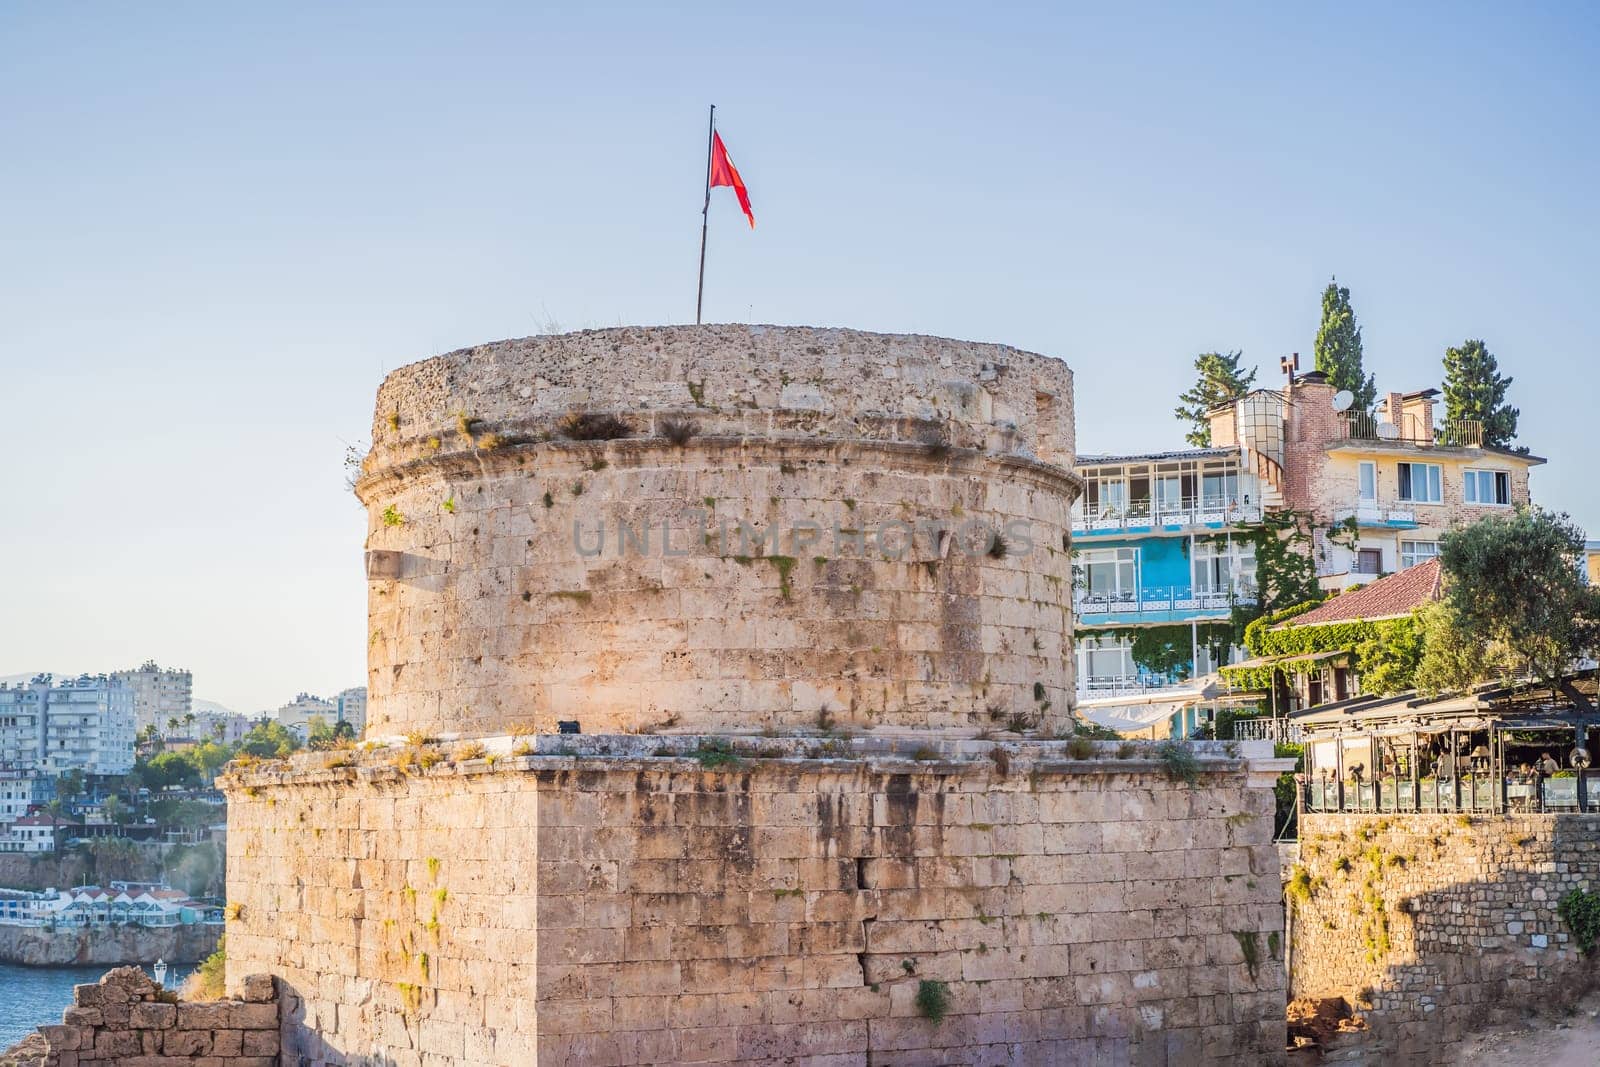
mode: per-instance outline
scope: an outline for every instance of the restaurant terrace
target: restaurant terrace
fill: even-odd
[[[1591,669],[1568,675],[1555,687],[1525,679],[1490,683],[1463,694],[1430,698],[1411,693],[1387,697],[1363,697],[1318,706],[1291,716],[1305,743],[1305,764],[1300,783],[1300,802],[1304,811],[1398,814],[1417,812],[1523,813],[1600,811],[1600,774],[1591,770],[1600,742],[1592,733],[1600,724],[1596,671]]]

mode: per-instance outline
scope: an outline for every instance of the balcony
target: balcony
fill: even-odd
[[[1145,499],[1134,501],[1124,508],[1104,506],[1096,511],[1073,516],[1072,531],[1075,536],[1104,536],[1158,532],[1182,532],[1192,529],[1218,529],[1261,522],[1262,512],[1258,504],[1240,504],[1223,500],[1191,500],[1164,507]]]
[[[1122,697],[1141,697],[1182,686],[1184,681],[1148,672],[1142,672],[1137,675],[1123,676],[1095,676],[1079,678],[1076,692],[1080,699],[1088,699]]]
[[[1364,501],[1353,508],[1341,509],[1334,514],[1335,521],[1341,523],[1354,518],[1358,527],[1369,528],[1410,529],[1419,526],[1415,511],[1409,506],[1397,506]]]
[[[1171,622],[1228,614],[1235,603],[1256,603],[1256,589],[1242,585],[1231,590],[1197,591],[1189,587],[1153,587],[1113,593],[1079,593],[1074,600],[1074,612],[1085,625],[1107,624],[1115,622]]]
[[[1267,716],[1252,718],[1235,719],[1233,723],[1233,739],[1238,740],[1268,740],[1278,743],[1300,744],[1303,740],[1302,730],[1300,725],[1285,718],[1276,718]]]
[[[1339,414],[1338,437],[1345,441],[1383,441],[1423,447],[1481,447],[1483,443],[1483,426],[1479,420],[1461,419],[1449,420],[1436,427],[1415,412],[1404,414],[1395,423],[1373,412],[1347,411]]]

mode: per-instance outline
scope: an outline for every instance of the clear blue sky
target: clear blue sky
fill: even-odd
[[[364,679],[363,517],[343,486],[343,442],[365,442],[375,387],[386,369],[464,344],[531,333],[552,319],[569,328],[692,320],[707,102],[751,190],[759,228],[748,232],[727,189],[713,204],[708,319],[830,324],[1001,341],[1064,357],[1076,370],[1080,448],[1105,451],[1180,444],[1171,409],[1199,350],[1241,348],[1273,383],[1280,354],[1311,351],[1321,288],[1333,273],[1350,286],[1380,390],[1436,386],[1444,346],[1481,335],[1513,376],[1525,443],[1552,461],[1535,472],[1534,497],[1600,532],[1592,443],[1600,415],[1595,307],[1600,7],[1552,5],[1150,7],[1119,14],[973,5],[687,6],[683,5],[5,5],[0,22],[0,365],[7,444],[0,466],[0,671],[104,669],[155,658],[194,669],[198,693],[253,712],[307,689],[327,693]]]

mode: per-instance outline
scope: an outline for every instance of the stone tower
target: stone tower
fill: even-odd
[[[1071,738],[1069,507],[1075,494],[1071,374],[1061,362],[1006,347],[828,329],[722,326],[606,330],[498,343],[436,357],[394,372],[380,389],[372,452],[356,488],[369,513],[369,729],[361,746],[227,769],[229,987],[258,972],[277,976],[285,1011],[283,1062],[310,1067],[452,1067],[709,1063],[786,1065],[1281,1062],[1284,1039],[1281,927],[1271,785],[1287,762],[1211,742],[1158,759],[1154,747]]]
[[[613,329],[502,342],[450,353],[396,370],[382,385],[359,494],[369,513],[369,731],[375,735],[501,734],[520,723],[543,734],[565,719],[598,734],[666,729],[732,731],[807,725],[822,717],[856,728],[986,727],[1013,716],[1049,725],[1069,721],[1073,695],[1067,514],[1074,494],[1071,371],[1060,361],[1002,346],[834,329],[720,326]]]

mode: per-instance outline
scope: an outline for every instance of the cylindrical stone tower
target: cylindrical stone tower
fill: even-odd
[[[452,352],[396,370],[379,390],[371,450],[356,489],[368,512],[370,735],[551,733],[559,720],[576,720],[584,733],[717,732],[839,725],[859,729],[984,728],[1065,722],[1073,701],[1069,508],[1076,493],[1071,372],[1061,361],[1003,346],[845,330],[759,326],[620,328],[500,342]]]

